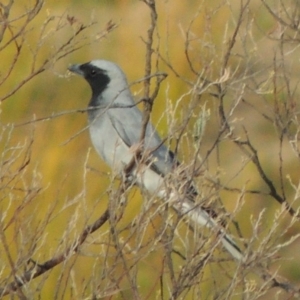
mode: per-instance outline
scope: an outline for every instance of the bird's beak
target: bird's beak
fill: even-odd
[[[72,65],[69,67],[68,68],[69,71],[73,73],[75,73],[79,75],[84,76],[84,74],[82,70],[80,68],[81,65],[77,64],[73,64],[75,65]]]

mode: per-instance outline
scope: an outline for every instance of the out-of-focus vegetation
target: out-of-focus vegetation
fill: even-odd
[[[245,264],[236,263],[220,246],[208,256],[216,238],[205,229],[193,232],[158,200],[147,199],[135,186],[125,193],[127,201],[124,211],[118,205],[120,198],[120,184],[93,149],[88,135],[86,114],[79,111],[86,108],[90,95],[89,87],[82,79],[72,76],[66,71],[69,64],[103,58],[118,62],[131,82],[144,77],[147,35],[151,22],[151,13],[144,1],[41,1],[24,3],[9,1],[0,5],[0,52],[1,58],[0,87],[0,275],[1,288],[17,280],[24,272],[64,251],[76,240],[83,229],[101,216],[108,206],[122,216],[116,225],[113,218],[93,234],[59,265],[21,287],[7,297],[25,299],[271,299],[292,299],[299,283],[299,214],[299,181],[298,100],[299,22],[300,14],[298,1],[269,1],[263,0],[241,1],[156,1],[157,22],[152,49],[152,72],[168,72],[154,103],[152,120],[173,150],[177,148],[179,158],[188,165],[195,160],[199,173],[193,175],[204,200],[229,219],[235,220],[228,228],[243,247],[247,257]],[[201,113],[208,118],[202,125],[206,128],[198,140],[195,136]],[[143,96],[143,82],[131,86],[137,100]]]

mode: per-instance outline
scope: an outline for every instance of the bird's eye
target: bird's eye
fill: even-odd
[[[90,74],[91,76],[95,76],[97,72],[95,69],[91,69]]]

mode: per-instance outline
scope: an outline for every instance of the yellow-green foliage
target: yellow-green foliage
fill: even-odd
[[[0,97],[4,96],[29,75],[34,61],[37,68],[50,56],[51,60],[45,66],[45,70],[30,80],[14,94],[2,102],[0,118],[0,143],[3,162],[10,160],[10,166],[3,164],[2,177],[5,169],[10,169],[3,179],[0,201],[1,227],[0,265],[1,283],[6,278],[13,280],[9,254],[14,262],[20,261],[19,275],[26,266],[26,259],[32,258],[38,262],[44,262],[70,245],[82,229],[101,215],[107,206],[112,175],[92,147],[87,130],[81,131],[87,124],[86,113],[73,112],[24,125],[20,124],[68,111],[86,108],[90,97],[89,87],[82,79],[68,74],[67,67],[73,63],[85,62],[98,58],[113,60],[119,64],[128,76],[129,83],[144,76],[147,33],[150,23],[150,9],[141,1],[52,1],[48,0],[26,29],[23,42],[20,37],[1,52],[1,74],[6,74],[14,58],[17,43],[24,45],[9,79],[1,86]],[[178,126],[187,116],[188,108],[194,100],[188,84],[176,76],[164,61],[168,61],[180,75],[188,81],[196,82],[197,76],[190,70],[185,53],[185,44],[189,28],[189,54],[195,69],[206,78],[218,81],[223,75],[224,55],[233,35],[240,11],[239,1],[175,1],[156,1],[158,20],[153,49],[161,54],[164,60],[153,53],[153,72],[162,71],[170,74],[162,85],[154,106],[152,118],[163,138],[168,135],[167,124],[171,122]],[[125,271],[121,262],[107,275],[108,265],[115,263],[116,251],[113,247],[107,247],[110,226],[106,225],[88,239],[78,254],[44,275],[32,281],[24,290],[29,299],[91,299],[92,291],[109,291],[109,285]],[[284,108],[285,92],[282,81],[277,84],[283,91],[274,93],[272,67],[263,74],[263,64],[272,65],[274,45],[267,35],[277,24],[259,1],[251,1],[250,12],[243,21],[245,26],[238,35],[235,48],[226,67],[232,84],[225,98],[225,106],[229,111],[241,89],[237,79],[243,75],[245,61],[253,59],[252,73],[258,71],[257,80],[265,83],[260,94],[247,90],[246,99],[267,114],[275,107],[279,110]],[[148,222],[142,240],[130,235],[130,228],[119,235],[121,239],[128,239],[126,257],[129,266],[137,257],[136,250],[141,241],[145,247],[138,253],[141,262],[129,272],[137,272],[137,285],[143,299],[161,299],[160,278],[166,269],[165,247],[158,243],[157,234],[165,220],[162,215],[155,215],[155,208],[162,204],[158,201],[152,209],[152,222]],[[247,162],[247,155],[239,152],[237,146],[225,139],[209,160],[210,175],[226,186],[269,192],[252,163]],[[272,121],[266,121],[262,115],[249,107],[242,107],[233,117],[235,128],[245,138],[242,127],[245,123],[255,147],[259,145],[259,154],[267,173],[271,176],[279,190],[279,140]],[[179,159],[189,162],[194,149],[192,139],[193,126],[204,104],[210,115],[201,144],[201,157],[205,156],[218,135],[217,100],[205,89],[187,127],[187,133],[179,147]],[[245,238],[253,237],[251,219],[257,220],[260,210],[266,209],[258,235],[265,236],[272,225],[273,215],[281,206],[267,195],[245,194],[245,203],[235,217]],[[236,267],[233,261],[222,266],[212,263],[199,277],[198,288],[182,294],[183,299],[211,299],[215,288],[225,293],[230,281],[225,275]],[[77,40],[87,45],[59,60],[51,56],[81,25],[96,22]],[[129,192],[127,208],[117,228],[131,227],[133,221],[143,208],[143,198],[136,187]],[[300,170],[289,144],[286,140],[283,150],[285,164],[284,181],[288,175],[297,186]],[[129,278],[125,276],[118,284],[123,294],[113,288],[105,299],[134,299]],[[222,190],[221,195],[224,206],[232,213],[235,209],[240,194]],[[9,18],[17,18],[32,4],[17,0]],[[143,83],[131,86],[137,100],[143,96]],[[177,238],[173,243],[188,257],[192,252]],[[111,21],[118,26],[110,33],[96,41]],[[174,254],[177,276],[184,267],[184,262]],[[299,280],[299,271],[285,268],[291,279]],[[290,63],[291,83],[296,83],[295,66]],[[285,192],[293,198],[294,189],[286,182]],[[286,58],[297,63],[300,55],[292,54]],[[12,33],[7,31],[0,46],[10,39]],[[25,23],[21,18],[13,23],[16,29]],[[193,250],[192,234],[185,240]],[[169,299],[168,289],[164,285],[163,298]],[[118,189],[119,181],[115,180],[110,190]],[[295,225],[290,231],[291,237],[300,227]],[[287,227],[288,217],[279,219]],[[243,43],[243,31],[248,37]],[[242,292],[242,284],[235,292]],[[250,57],[241,57],[247,51]],[[252,247],[259,246],[256,239]],[[169,144],[176,145],[173,138]],[[233,293],[228,299],[235,299]],[[206,193],[211,188],[208,183]]]

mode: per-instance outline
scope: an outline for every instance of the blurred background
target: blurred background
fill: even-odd
[[[91,95],[89,87],[83,79],[69,74],[66,70],[70,64],[87,62],[98,58],[111,60],[119,64],[127,75],[129,84],[144,77],[147,33],[151,22],[151,9],[142,1],[130,0],[114,1],[58,1],[48,0],[30,22],[23,16],[36,2],[16,3],[10,7],[11,26],[1,38],[1,66],[0,112],[2,167],[2,191],[0,207],[2,220],[1,282],[11,281],[10,256],[24,267],[25,261],[31,257],[38,262],[43,262],[65,249],[85,226],[95,220],[106,210],[112,187],[110,171],[93,149],[88,135],[86,113],[76,111],[86,108]],[[170,124],[175,127],[184,121],[195,95],[190,90],[199,78],[191,69],[187,59],[187,39],[189,56],[195,69],[210,81],[222,82],[225,92],[224,105],[235,136],[245,140],[247,135],[258,153],[262,167],[273,183],[278,193],[298,210],[299,168],[298,143],[298,27],[289,26],[293,20],[299,20],[297,1],[287,1],[284,7],[276,1],[230,1],[175,1],[156,1],[157,27],[154,37],[153,72],[165,72],[169,75],[163,82],[153,108],[152,119],[162,137],[168,137]],[[296,237],[300,229],[297,217],[293,219],[269,193],[269,189],[248,155],[225,136],[222,140],[205,162],[206,176],[220,183],[219,194],[222,204],[228,212],[233,213],[245,241],[251,240],[251,252],[257,249],[259,253],[269,250],[271,255],[257,260],[273,272],[277,272],[299,287],[299,241]],[[115,252],[108,252],[100,240],[106,240],[108,228],[107,224],[94,234],[81,249],[79,254],[28,284],[27,297],[34,299],[100,299],[91,297],[91,290],[106,289],[104,277],[112,276],[103,271],[103,256],[107,264],[113,263]],[[210,115],[201,143],[201,156],[205,158],[220,132],[218,104],[213,86],[204,89],[186,129],[186,142],[179,145],[179,159],[189,162],[194,149],[192,143],[195,122],[204,106]],[[146,253],[138,266],[138,286],[142,299],[169,299],[167,289],[163,298],[160,293],[160,278],[164,249],[159,247]],[[184,293],[181,299],[224,299],[211,296],[216,288],[226,288],[231,279],[226,277],[227,269],[222,271],[213,264],[203,271],[197,292]],[[128,227],[142,208],[143,200],[138,189],[132,189],[127,209],[120,223]],[[120,284],[121,293],[112,289],[111,294],[101,299],[134,299],[128,280],[124,279]],[[249,277],[254,286],[247,291],[248,299],[255,299],[262,282],[254,273]],[[287,294],[276,288],[268,290],[260,299],[287,299]],[[143,82],[131,87],[137,101],[143,96]],[[246,288],[241,285],[228,299],[241,299]],[[226,52],[233,39],[236,39],[229,60],[225,65]],[[28,24],[14,42],[9,43],[10,39],[27,21]],[[149,226],[145,239],[150,241],[155,230]],[[296,240],[279,250],[275,246],[291,239]],[[236,263],[231,261],[225,265],[234,274]],[[234,35],[242,10],[243,14],[239,31]],[[82,24],[90,26],[75,35]],[[241,198],[243,203],[236,213],[236,205]],[[267,245],[259,244],[265,237],[269,237]],[[278,19],[273,15],[270,7],[279,15]],[[231,226],[233,235],[238,235],[237,231]],[[5,11],[2,6],[2,25]],[[176,144],[170,139],[171,149]],[[223,77],[225,69],[229,77]],[[14,94],[9,95],[21,83]],[[77,51],[68,51],[79,46]],[[153,220],[159,224],[161,219]],[[123,271],[115,268],[113,272]],[[40,72],[34,72],[43,66]]]

